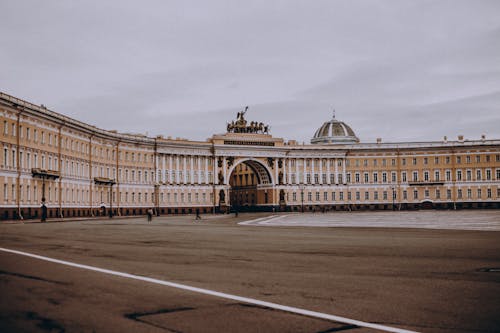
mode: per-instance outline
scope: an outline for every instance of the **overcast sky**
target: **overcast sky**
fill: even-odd
[[[441,140],[444,135],[454,140],[460,133],[471,139],[478,139],[483,134],[500,140],[500,0],[440,1],[435,0],[351,1],[319,0],[287,1],[186,1],[148,0],[142,1],[0,0],[0,91],[10,94],[104,129],[204,140],[216,133],[225,133],[226,123],[248,104],[247,119],[268,123],[274,136],[308,142],[318,127],[332,117],[332,109],[336,108],[336,116],[350,125],[363,142],[373,142],[379,136],[385,141],[420,141]]]

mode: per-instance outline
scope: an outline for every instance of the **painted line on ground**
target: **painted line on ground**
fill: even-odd
[[[137,280],[166,286],[189,291],[217,297],[255,305],[301,315],[349,324],[388,332],[405,333],[416,333],[418,332],[383,325],[370,323],[329,314],[268,302],[210,290],[157,279],[121,272],[91,266],[52,258],[34,254],[0,247],[0,251],[29,257],[50,262],[97,272]]]
[[[273,216],[268,216],[251,220],[246,221],[237,223],[240,225],[262,225],[267,223],[271,221],[273,221],[287,217],[289,215],[271,215]]]

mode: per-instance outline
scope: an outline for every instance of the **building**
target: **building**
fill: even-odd
[[[324,123],[316,132],[310,144],[299,145],[293,140],[286,141],[269,134],[267,124],[245,120],[245,111],[239,112],[236,120],[227,124],[227,133],[214,135],[205,142],[119,133],[98,128],[0,92],[1,156],[0,219],[41,218],[41,204],[46,205],[48,217],[73,217],[109,214],[120,215],[145,214],[147,209],[154,208],[157,214],[172,214],[193,213],[197,208],[203,213],[228,211],[231,207],[241,210],[315,211],[372,209],[465,208],[500,208],[500,139],[465,140],[460,135],[456,141],[386,143],[360,143],[353,130],[346,124],[334,118]]]

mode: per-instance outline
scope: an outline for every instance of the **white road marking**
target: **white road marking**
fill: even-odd
[[[329,320],[352,325],[380,330],[388,332],[405,333],[417,333],[417,332],[383,325],[370,323],[329,314],[273,303],[214,291],[157,279],[116,271],[56,259],[29,253],[0,247],[0,251],[21,255],[46,261],[79,268],[102,273],[142,281],[171,287],[217,297],[260,306],[311,317]]]
[[[268,222],[277,220],[285,217],[288,215],[271,215],[273,216],[268,216],[255,219],[242,222],[238,223],[240,225],[255,225],[264,224]]]

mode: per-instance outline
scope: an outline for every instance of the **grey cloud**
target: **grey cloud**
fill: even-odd
[[[477,137],[484,132],[490,136],[498,136],[498,107],[500,43],[500,3],[496,1],[287,1],[254,1],[245,3],[232,1],[149,1],[139,4],[134,1],[26,1],[0,2],[0,71],[0,90],[36,103],[44,103],[56,111],[104,128],[123,131],[178,136],[201,140],[224,130],[226,122],[245,105],[251,105],[251,117],[271,124],[274,135],[307,142],[318,126],[331,117],[331,109],[336,107],[338,117],[349,123],[363,140],[372,140],[380,136],[391,141],[436,139],[446,135],[462,134]]]

